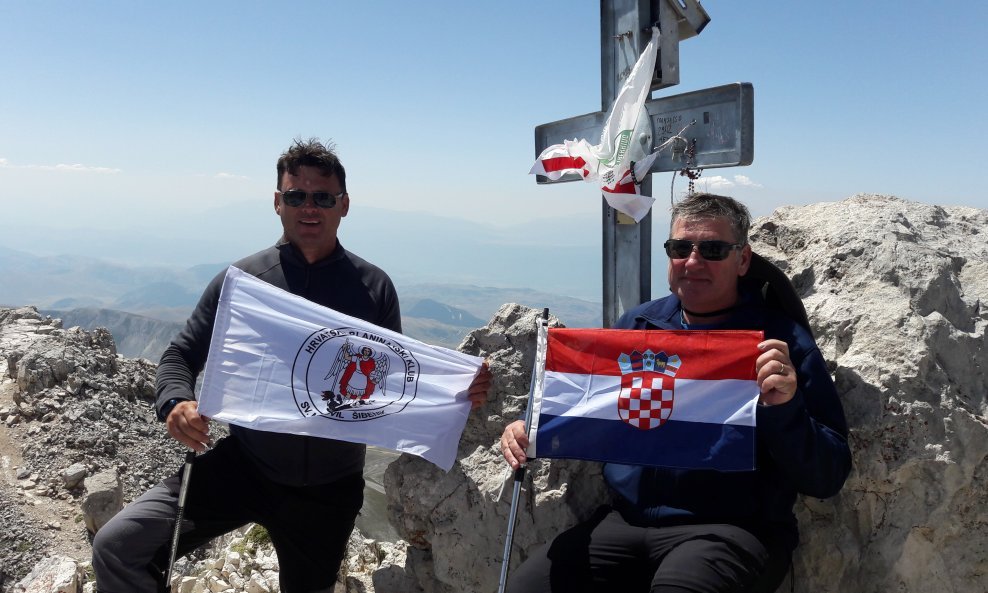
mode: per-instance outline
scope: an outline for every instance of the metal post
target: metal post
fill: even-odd
[[[651,284],[651,212],[637,225],[632,219],[612,209],[602,199],[603,207],[602,223],[603,321],[604,327],[611,327],[623,312],[649,299]],[[651,13],[649,0],[601,0],[601,82],[602,112],[608,113],[620,89],[648,41],[645,31],[654,23],[649,22]],[[644,195],[651,195],[650,175],[640,188]]]

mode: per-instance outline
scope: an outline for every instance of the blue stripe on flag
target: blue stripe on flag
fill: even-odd
[[[755,439],[755,427],[669,420],[659,427],[648,430],[640,430],[617,420],[603,420],[590,418],[541,414],[536,439],[537,457],[569,458],[641,465],[683,468],[700,468],[724,471],[749,471],[754,469]]]

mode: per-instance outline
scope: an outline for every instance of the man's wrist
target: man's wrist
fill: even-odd
[[[179,398],[172,398],[165,403],[161,408],[158,417],[160,421],[166,421],[171,412],[176,405],[186,400]]]

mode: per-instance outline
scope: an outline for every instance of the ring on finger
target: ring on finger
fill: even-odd
[[[780,362],[780,367],[776,374],[782,375],[786,375],[787,373],[787,368],[785,364]]]

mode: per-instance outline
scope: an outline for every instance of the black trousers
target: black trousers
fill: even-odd
[[[530,556],[510,577],[507,586],[508,593],[641,592],[682,592],[725,593],[774,592],[788,570],[790,550],[770,550],[757,537],[740,527],[724,524],[642,527],[629,525],[618,512],[602,506],[591,519],[564,532]]]
[[[260,524],[268,530],[279,561],[281,590],[285,593],[318,593],[331,591],[362,501],[364,481],[359,473],[330,484],[299,487],[287,486],[269,481],[244,457],[235,438],[225,438],[213,449],[196,458],[191,475],[178,551],[180,556],[219,536],[252,522]],[[96,534],[93,543],[93,564],[100,593],[162,592],[176,513],[180,476],[176,474],[154,487],[119,513]]]

